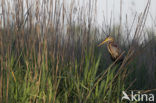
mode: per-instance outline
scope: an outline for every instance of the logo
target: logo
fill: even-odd
[[[122,100],[133,101],[153,101],[154,103],[154,94],[141,94],[141,93],[139,90],[137,93],[133,91],[132,90],[130,95],[129,95],[124,91],[122,91],[123,96],[122,96],[121,100],[124,101]]]

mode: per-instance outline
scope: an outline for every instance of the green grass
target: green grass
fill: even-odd
[[[20,56],[14,56],[12,53],[12,56],[7,58],[6,61],[1,61],[4,67],[7,63],[7,68],[0,72],[3,76],[3,88],[1,92],[3,93],[2,98],[2,102],[21,103],[28,103],[32,102],[45,103],[51,102],[56,103],[81,103],[79,102],[88,103],[96,103],[94,102],[100,103],[104,102],[109,103],[115,102],[120,103],[121,90],[124,90],[124,82],[121,81],[121,75],[115,78],[114,78],[117,71],[116,66],[105,68],[104,67],[100,74],[97,73],[99,68],[99,64],[101,59],[100,56],[96,57],[92,56],[92,55],[89,51],[85,53],[84,61],[80,71],[80,63],[76,59],[74,63],[65,63],[61,61],[59,57],[54,58],[54,61],[47,57],[46,50],[36,57],[36,54],[32,54],[31,59],[23,52],[20,53]]]
[[[90,0],[89,5],[83,5],[84,7],[77,5],[76,0],[72,2],[68,5],[64,2],[59,2],[59,0],[50,0],[41,4],[36,0],[31,4],[31,0],[22,0],[5,2],[2,0],[1,2],[2,13],[0,23],[0,103],[124,103],[121,99],[122,95],[122,91],[137,90],[145,90],[154,89],[156,84],[156,63],[155,65],[156,57],[156,44],[155,31],[150,29],[144,30],[146,18],[148,11],[148,4],[142,16],[140,16],[137,25],[133,27],[133,23],[130,27],[126,24],[126,28],[122,28],[121,24],[114,24],[106,25],[103,27],[96,26],[97,13],[96,0]],[[110,56],[107,50],[106,46],[98,47],[96,46],[109,34],[114,37],[116,42],[124,52],[124,62],[118,64],[110,59]],[[137,37],[141,37],[145,39],[142,44]],[[135,30],[134,35],[130,30]],[[135,36],[131,38],[130,34]]]

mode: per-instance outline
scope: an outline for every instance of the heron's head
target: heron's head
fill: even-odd
[[[113,42],[114,42],[114,38],[110,36],[108,37],[97,46],[100,46],[106,43]]]

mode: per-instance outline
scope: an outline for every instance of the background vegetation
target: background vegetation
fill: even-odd
[[[134,23],[129,27],[121,25],[104,25],[101,30],[96,25],[96,0],[92,0],[85,6],[78,5],[74,0],[68,5],[63,1],[55,0],[40,1],[42,0],[15,0],[9,1],[5,0],[1,0],[2,13],[0,18],[0,103],[37,103],[89,103],[121,103],[122,91],[138,90],[142,90],[143,93],[149,91],[153,93],[156,86],[156,39],[154,30],[150,29],[145,29],[145,24],[148,13],[149,12],[150,0],[149,1],[142,15],[134,18]],[[115,38],[117,44],[122,48],[125,59],[122,63],[118,64],[117,61],[111,61],[108,51],[106,50],[106,46],[101,47],[97,47],[98,43],[102,41],[108,34]],[[138,23],[136,27],[133,25],[136,21]],[[136,32],[132,33],[132,28]]]

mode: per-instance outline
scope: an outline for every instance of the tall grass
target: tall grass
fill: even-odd
[[[45,103],[49,102],[56,103],[96,103],[94,102],[103,103],[121,103],[122,91],[132,87],[131,85],[136,78],[140,80],[132,88],[141,88],[145,89],[148,85],[141,87],[139,82],[144,82],[140,79],[144,74],[143,70],[148,71],[149,80],[153,80],[153,81],[149,83],[153,83],[152,88],[154,87],[155,76],[154,61],[149,63],[141,61],[146,59],[147,56],[150,60],[153,55],[155,58],[155,49],[148,49],[153,47],[155,44],[145,47],[148,41],[141,45],[138,43],[140,35],[144,34],[142,30],[145,24],[146,16],[148,13],[149,4],[148,4],[137,26],[134,38],[132,43],[128,43],[128,45],[122,45],[125,43],[118,42],[121,47],[125,49],[124,55],[125,57],[124,61],[120,64],[118,64],[109,60],[109,56],[107,52],[104,48],[97,48],[98,39],[101,32],[94,24],[96,23],[96,14],[97,12],[96,7],[97,0],[92,0],[83,4],[85,5],[79,5],[79,2],[73,0],[68,5],[65,1],[53,0],[46,1],[38,0],[18,0],[8,1],[2,0],[1,3],[2,12],[0,28],[0,103],[8,103],[12,102],[14,103],[37,102]],[[120,38],[117,37],[118,30],[114,29],[122,29],[117,26],[110,30],[109,34],[115,34],[114,37],[118,39],[124,40],[121,33]],[[145,57],[139,57],[139,54],[145,52]],[[146,51],[154,53],[149,56]],[[148,66],[152,66],[150,71],[147,70]],[[156,42],[153,38],[151,42]],[[142,69],[142,65],[146,65]],[[152,71],[152,79],[150,77]],[[151,35],[151,32],[146,33]],[[106,32],[109,30],[102,30]],[[146,81],[147,78],[143,79]]]
[[[4,79],[3,79],[2,98],[2,102],[38,102],[94,102],[111,102],[116,101],[120,102],[120,99],[116,96],[120,96],[120,90],[125,88],[124,87],[123,82],[121,82],[121,76],[114,78],[115,72],[115,67],[113,68],[109,67],[106,71],[103,70],[98,76],[97,73],[100,61],[100,57],[98,58],[93,58],[91,54],[86,54],[84,62],[82,65],[82,69],[80,72],[80,65],[76,60],[74,64],[69,62],[69,64],[63,64],[65,63],[61,61],[59,57],[54,59],[54,64],[52,59],[48,58],[47,60],[44,51],[41,55],[41,59],[40,64],[36,63],[35,59],[39,59],[39,57],[35,58],[34,54],[32,60],[27,56],[22,55],[22,56],[18,58],[23,60],[18,61],[15,57],[8,58],[8,62],[6,62],[10,64],[6,64],[9,66],[8,71],[7,70],[3,70],[2,74]],[[114,81],[115,78],[118,81]],[[5,80],[6,77],[7,80]]]

